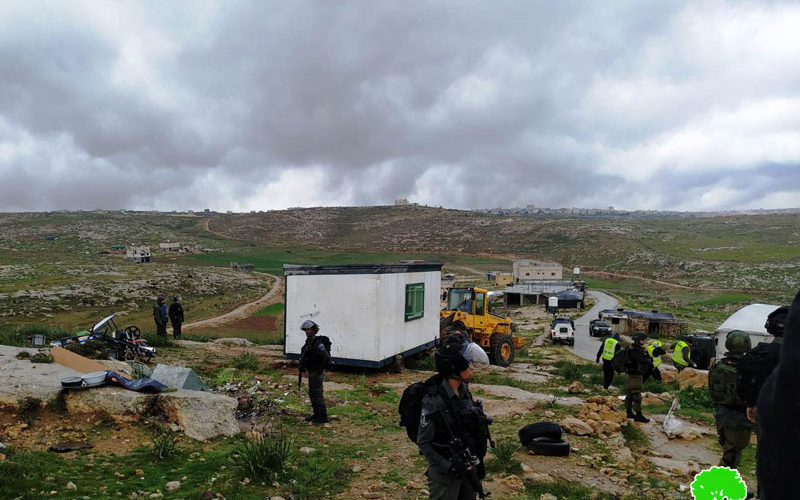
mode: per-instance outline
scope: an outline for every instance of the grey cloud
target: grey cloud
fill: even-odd
[[[326,186],[315,195],[319,205],[343,199],[355,204],[380,204],[425,191],[434,204],[464,208],[535,204],[541,206],[599,206],[638,203],[651,209],[693,205],[691,198],[725,184],[747,191],[754,204],[769,191],[759,182],[747,183],[742,169],[711,163],[687,173],[670,173],[667,165],[646,163],[601,169],[611,154],[646,148],[718,113],[732,112],[745,103],[777,97],[795,99],[795,70],[762,78],[744,66],[736,67],[717,33],[696,31],[706,20],[713,29],[729,21],[731,12],[779,15],[786,5],[654,2],[512,2],[504,3],[423,1],[399,4],[300,2],[212,3],[190,20],[181,19],[190,4],[172,3],[160,13],[146,3],[123,4],[132,13],[117,33],[108,33],[99,17],[72,12],[60,22],[23,29],[26,20],[43,15],[38,10],[7,4],[18,26],[5,26],[0,45],[0,119],[33,138],[35,154],[0,161],[0,209],[77,208],[182,208],[258,206],[260,193],[288,169],[313,175],[316,167],[324,168]],[[146,74],[111,78],[132,42],[141,43]],[[458,175],[427,187],[425,173],[448,167]],[[779,173],[764,166],[766,159],[753,166],[765,185]],[[662,170],[650,181],[635,180],[630,174],[635,168]],[[19,139],[0,128],[0,142],[19,146]],[[63,3],[46,6],[52,19],[67,11]],[[60,149],[53,137],[71,137],[70,147]],[[31,186],[29,196],[18,195],[22,181]],[[68,166],[58,171],[47,166],[59,160]]]

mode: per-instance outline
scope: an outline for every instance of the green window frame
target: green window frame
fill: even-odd
[[[424,288],[424,283],[415,283],[406,285],[405,317],[405,321],[409,321],[421,318],[424,316],[424,301],[425,297]]]

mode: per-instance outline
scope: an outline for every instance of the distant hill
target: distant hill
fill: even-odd
[[[522,256],[558,261],[568,268],[576,266],[586,269],[635,274],[685,285],[745,289],[782,290],[800,286],[800,218],[795,214],[743,215],[701,218],[628,219],[612,218],[554,218],[491,214],[420,206],[381,206],[377,207],[345,207],[305,208],[212,217],[208,229],[234,239],[257,242],[272,247],[310,246],[335,251],[365,251]]]

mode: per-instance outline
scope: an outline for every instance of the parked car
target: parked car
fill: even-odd
[[[600,336],[608,336],[612,334],[612,330],[610,325],[607,322],[597,319],[590,321],[589,334],[591,337]]]
[[[555,345],[555,343],[565,343],[570,345],[574,345],[574,322],[569,318],[559,317],[554,319],[551,325],[551,339]]]

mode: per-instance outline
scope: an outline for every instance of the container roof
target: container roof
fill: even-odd
[[[384,264],[364,264],[342,265],[300,265],[284,264],[283,268],[285,276],[302,275],[326,275],[349,274],[378,274],[401,273],[420,272],[441,271],[443,264],[438,262],[424,262],[422,263]]]

